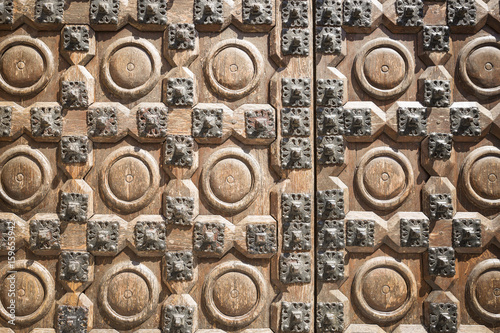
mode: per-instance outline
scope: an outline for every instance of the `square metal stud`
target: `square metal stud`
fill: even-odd
[[[120,6],[120,0],[91,0],[90,7],[90,22],[94,24],[118,24],[118,17]]]
[[[194,91],[194,83],[193,79],[187,78],[170,78],[167,82],[167,104],[174,106],[188,106],[193,105]]]
[[[61,23],[63,19],[65,0],[37,0],[35,4],[35,20],[40,23]]]
[[[276,226],[269,224],[248,224],[246,230],[246,241],[248,252],[252,254],[263,254],[276,253],[277,251]]]
[[[283,78],[281,82],[282,86],[282,102],[283,106],[294,107],[309,107],[311,104],[311,85],[310,87],[311,80],[308,78]]]
[[[436,220],[447,219],[451,219],[453,216],[453,211],[452,198],[451,194],[447,193],[442,193],[438,194],[429,194],[429,206],[431,218]]]
[[[328,108],[318,107],[316,111],[317,119],[317,127],[318,135],[344,135],[344,111],[343,107],[330,107]]]
[[[204,25],[215,24],[219,25],[223,23],[223,0],[194,0],[194,23]]]
[[[411,219],[401,218],[400,221],[400,236],[401,246],[406,247],[429,247],[429,221],[426,219]]]
[[[294,55],[305,56],[309,55],[310,32],[306,29],[294,28],[286,28],[282,30],[281,43],[281,47],[283,55]]]
[[[146,24],[167,25],[167,0],[138,0],[137,5],[137,16],[138,22]]]
[[[426,106],[437,107],[446,107],[450,105],[451,95],[451,88],[449,80],[425,80],[424,85],[424,102]]]
[[[76,26],[65,26],[63,30],[63,46],[65,50],[72,51],[89,51],[89,44],[90,38],[89,27],[82,25]]]
[[[0,106],[0,137],[6,137],[11,135],[12,123],[12,107],[10,106]]]
[[[311,209],[312,205],[311,201],[311,197],[309,194],[301,193],[283,193],[281,197],[282,223],[300,222],[311,223]]]
[[[316,27],[316,37],[315,41],[316,45],[316,50],[318,53],[331,54],[340,54],[342,47],[342,29],[339,27]]]
[[[455,275],[455,250],[451,247],[430,247],[428,251],[428,255],[429,275],[451,277]]]
[[[192,132],[194,137],[211,138],[222,137],[223,119],[223,109],[202,109],[194,108],[192,115]]]
[[[354,109],[344,109],[344,114],[345,136],[367,136],[371,135],[372,131],[371,118],[371,110],[367,108],[358,108]]]
[[[88,194],[74,193],[69,193],[63,192],[62,194],[61,192],[60,203],[59,217],[62,221],[81,222],[85,222],[87,219],[89,196]]]
[[[404,136],[427,136],[427,113],[425,108],[413,107],[401,107],[397,109],[398,117],[398,134]]]
[[[60,221],[56,219],[51,220],[34,220],[30,222],[30,245],[31,249],[36,250],[57,250],[61,248],[60,241],[60,236],[61,232],[60,227]]]
[[[168,252],[165,254],[166,274],[166,279],[170,281],[191,281],[193,278],[193,256],[192,252],[188,251],[180,251],[178,252]]]
[[[311,122],[309,108],[285,108],[281,110],[281,131],[283,136],[309,136],[310,132],[310,124]]]
[[[290,223],[285,223],[283,227],[283,250],[288,251],[305,251],[311,249],[311,223],[292,222]]]
[[[374,246],[375,222],[372,220],[347,220],[346,229],[346,242],[347,246],[372,247]]]
[[[3,251],[9,249],[11,241],[11,239],[9,239],[15,231],[15,223],[13,220],[7,219],[0,219],[0,250]]]
[[[290,27],[300,27],[304,28],[308,27],[308,3],[300,0],[286,0],[282,2],[281,15],[283,26]]]
[[[225,228],[224,224],[220,223],[214,223],[196,222],[194,228],[194,250],[200,252],[207,252],[222,253],[224,248],[224,242]]]
[[[61,161],[64,163],[70,164],[75,163],[86,163],[88,159],[89,147],[88,137],[84,136],[63,136],[60,142]]]
[[[317,86],[316,101],[318,105],[327,106],[342,106],[343,97],[344,91],[344,82],[340,80],[332,79],[318,79],[317,82]]]
[[[98,107],[100,108],[95,108],[88,111],[87,115],[88,135],[92,137],[108,137],[117,135],[117,115],[115,107]]]
[[[452,134],[444,133],[431,133],[429,137],[428,145],[429,149],[429,156],[435,159],[445,160],[451,158],[452,144]]]
[[[305,333],[310,331],[311,323],[311,303],[295,302],[281,302],[281,331],[285,332],[298,333]]]
[[[57,137],[61,135],[62,129],[62,109],[59,105],[54,107],[34,107],[30,109],[31,117],[31,130],[33,135],[39,137]]]
[[[164,159],[166,165],[173,165],[181,167],[191,167],[193,163],[194,145],[194,141],[193,137],[189,136],[177,135],[169,135],[166,139],[164,147],[165,149],[165,161]]]
[[[0,2],[2,5],[0,12],[0,24],[11,24],[13,21],[13,0],[1,0]]]
[[[321,26],[336,26],[340,27],[342,24],[342,1],[338,0],[316,0],[316,15],[315,17],[316,21],[316,25]]]
[[[272,20],[273,2],[270,0],[243,0],[242,5],[242,19],[245,24],[258,25],[271,24]]]
[[[452,134],[458,136],[477,136],[481,135],[480,117],[480,113],[478,107],[451,107],[450,110],[450,129]]]
[[[59,305],[57,308],[57,312],[56,331],[59,333],[88,333],[88,319],[89,311],[87,307],[83,306],[77,306]]]
[[[137,250],[142,251],[162,251],[166,249],[166,227],[164,223],[152,221],[138,221],[135,226],[134,234],[136,246]]]
[[[319,221],[318,224],[319,229],[317,234],[318,236],[318,247],[322,250],[333,250],[343,248],[345,247],[345,243],[344,220],[327,220],[325,221]]]
[[[173,197],[167,196],[165,201],[166,208],[165,212],[166,212],[167,223],[178,225],[192,225],[194,206],[194,197]]]
[[[138,132],[141,137],[153,138],[164,137],[167,135],[168,109],[165,107],[142,107],[137,110],[137,126]]]
[[[169,49],[176,50],[193,50],[195,46],[197,35],[194,24],[180,23],[182,24],[170,24],[168,30],[168,41]]]
[[[89,105],[88,98],[88,93],[86,83],[82,81],[62,81],[61,98],[61,102],[64,107],[73,109],[76,108],[85,108]]]
[[[87,227],[87,247],[88,251],[103,252],[113,252],[117,251],[118,247],[119,231],[119,226],[118,222],[110,221],[89,221]]]
[[[343,136],[340,135],[336,136],[317,136],[317,158],[318,164],[325,165],[344,164],[344,153],[345,149],[344,140]]]
[[[177,333],[193,333],[194,308],[190,306],[182,305],[167,305],[164,310],[163,319],[163,323],[162,332]]]
[[[481,231],[481,220],[477,219],[454,219],[452,224],[453,232],[453,247],[480,247],[482,242]]]
[[[262,110],[251,110],[245,111],[245,125],[247,136],[251,138],[261,138],[265,139],[270,138],[276,138],[275,123],[275,119],[274,112],[270,110],[264,109]]]
[[[283,138],[281,141],[280,151],[281,159],[281,167],[284,169],[310,169],[312,166],[311,144],[308,138],[297,138]]]
[[[329,333],[344,332],[344,304],[340,302],[320,302],[317,304],[316,319],[316,325],[318,332],[323,333]]]
[[[449,26],[424,26],[423,33],[423,47],[425,51],[429,51],[448,52],[449,50]]]
[[[396,2],[397,24],[403,26],[422,26],[424,13],[423,12],[424,5],[422,0],[397,0]]]
[[[447,2],[447,6],[448,26],[472,26],[476,24],[477,8],[474,0],[449,0]]]
[[[318,253],[317,262],[317,276],[319,280],[333,282],[341,280],[344,278],[344,256],[342,251],[327,251],[322,253]]]
[[[89,268],[90,260],[90,254],[86,252],[67,251],[63,251],[60,255],[60,262],[59,279],[64,281],[79,282],[84,282],[88,281]]]
[[[309,253],[281,253],[279,262],[280,272],[280,281],[285,284],[302,283],[311,283],[311,258]]]
[[[344,204],[344,191],[340,189],[335,189],[331,190],[317,191],[317,218],[320,220],[327,220],[342,219],[345,217]]]
[[[370,0],[345,0],[343,4],[344,14],[344,25],[351,26],[363,27],[367,27],[371,26],[372,20],[372,4]]]
[[[457,312],[458,308],[456,304],[452,303],[431,303],[429,309],[430,333],[457,333]]]

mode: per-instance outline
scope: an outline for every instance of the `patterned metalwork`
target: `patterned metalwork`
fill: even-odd
[[[311,258],[309,253],[281,253],[279,263],[280,275],[280,281],[285,284],[304,283],[311,283]]]
[[[342,251],[327,251],[318,253],[317,258],[317,276],[319,280],[333,282],[342,280],[344,277],[344,256]]]
[[[374,247],[375,222],[372,220],[347,220],[346,225],[346,242],[347,246]]]
[[[84,136],[63,136],[60,142],[61,159],[63,163],[86,163],[88,159],[89,147],[89,142],[88,137]]]
[[[455,275],[455,250],[451,247],[430,247],[428,250],[428,267],[430,275],[438,276],[451,277]]]
[[[283,136],[309,136],[310,132],[310,125],[311,121],[309,109],[307,108],[285,108],[281,110],[281,131]]]
[[[263,254],[276,253],[277,251],[276,226],[269,224],[248,224],[246,230],[246,241],[248,252],[252,254]]]
[[[282,223],[300,222],[311,223],[311,218],[312,208],[311,197],[309,194],[301,193],[283,193],[281,198]]]
[[[410,219],[402,218],[400,221],[400,236],[401,246],[406,247],[429,247],[429,221],[426,219]]]

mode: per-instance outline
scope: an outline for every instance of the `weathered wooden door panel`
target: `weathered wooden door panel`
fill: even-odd
[[[444,2],[353,0],[284,1],[162,0],[20,1],[0,0],[0,305],[0,331],[39,332],[244,332],[499,332],[499,233],[500,151],[498,55],[499,3],[458,0]]]

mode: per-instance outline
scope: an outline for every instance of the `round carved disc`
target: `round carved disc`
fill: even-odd
[[[23,88],[31,86],[40,80],[45,70],[43,57],[40,54],[35,48],[27,45],[16,45],[6,50],[1,59],[0,67],[1,69],[1,73],[7,83],[15,87]]]
[[[368,273],[365,277],[362,288],[364,298],[369,305],[373,308],[380,311],[394,311],[403,305],[408,295],[408,290],[405,279],[396,271],[386,268],[377,268]]]
[[[252,279],[246,275],[238,272],[230,272],[223,275],[215,281],[213,293],[214,301],[215,306],[224,314],[230,316],[241,316],[250,311],[255,305],[257,301],[258,291]]]
[[[405,76],[405,62],[401,55],[393,49],[389,48],[378,48],[369,53],[365,58],[364,67],[364,72],[370,84],[380,89],[392,89],[399,85],[403,80]]]
[[[236,47],[228,47],[216,55],[213,60],[212,68],[216,81],[223,86],[231,90],[237,90],[245,88],[251,82],[254,75],[255,69],[252,59],[244,50]]]
[[[139,159],[135,157],[125,157],[120,159],[109,168],[109,177],[108,179],[110,188],[114,195],[121,200],[128,201],[136,200],[142,197],[151,185],[151,179],[148,167]]]
[[[111,307],[119,314],[125,316],[130,316],[135,315],[141,312],[143,308],[145,308],[149,301],[149,295],[148,286],[145,280],[140,276],[132,272],[125,272],[117,275],[109,282],[110,285],[108,291],[108,301]]]
[[[210,175],[210,185],[213,192],[220,200],[227,202],[233,203],[243,199],[251,189],[252,185],[252,176],[251,172],[245,163],[237,159],[231,158],[230,158],[219,161],[212,169]]]
[[[146,52],[139,48],[130,46],[128,47],[124,47],[115,52],[111,57],[109,61],[109,68],[111,76],[114,82],[121,87],[128,89],[132,89],[140,86],[147,82],[152,73],[152,65],[151,60]]]
[[[471,184],[475,191],[482,197],[493,200],[500,199],[500,157],[492,156],[488,156],[478,160],[472,165],[471,172]]]
[[[500,85],[500,49],[492,46],[485,46],[477,49],[472,52],[467,59],[466,64],[466,70],[473,83],[484,88],[493,88]]]
[[[39,165],[31,159],[25,156],[18,156],[7,161],[2,169],[1,178],[2,185],[7,195],[16,200],[25,200],[33,196],[39,189],[42,184],[42,172]]]
[[[388,200],[398,195],[405,187],[405,178],[406,176],[404,171],[400,164],[392,158],[384,157],[380,157],[371,160],[366,166],[363,180],[367,190],[373,197],[383,200]]]
[[[43,303],[45,296],[44,286],[43,285],[38,277],[31,273],[26,271],[21,271],[16,273],[13,280],[8,280],[14,275],[12,274],[8,275],[2,284],[1,293],[1,299],[2,303],[5,307],[9,305],[12,299],[15,299],[16,309],[16,316],[26,316],[35,312]],[[11,281],[15,281],[15,294],[14,298],[9,296],[10,293],[9,288],[11,285]]]
[[[500,314],[500,270],[486,272],[478,277],[476,284],[476,296],[480,305],[487,311],[496,314]]]

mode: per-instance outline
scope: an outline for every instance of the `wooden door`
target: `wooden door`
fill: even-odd
[[[500,42],[500,15],[498,2],[477,0],[424,1],[420,0],[173,0],[0,0],[0,332],[70,333],[91,332],[189,333],[426,332],[500,332],[500,123]]]

